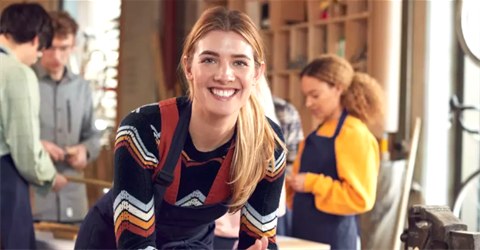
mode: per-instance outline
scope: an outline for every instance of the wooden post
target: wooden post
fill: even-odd
[[[373,45],[370,45],[371,53],[371,74],[383,87],[386,93],[386,116],[384,128],[384,132],[395,133],[398,129],[399,105],[401,58],[401,40],[402,5],[401,1],[388,0],[382,1],[371,1],[368,3],[372,5],[371,12],[371,19],[373,36],[372,41]]]
[[[140,106],[158,101],[156,78],[157,69],[154,67],[155,56],[149,46],[152,42],[150,34],[154,32],[158,32],[158,21],[161,16],[159,9],[160,1],[131,1],[123,0],[121,5],[120,32],[120,45],[119,54],[117,98],[117,124],[129,113]]]

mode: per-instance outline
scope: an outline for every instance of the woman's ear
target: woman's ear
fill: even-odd
[[[345,94],[346,90],[343,86],[337,85],[332,88],[336,91],[334,92],[339,96],[343,96],[341,95]]]
[[[31,42],[34,47],[38,48],[40,44],[39,37],[38,35],[34,37],[34,38]]]
[[[186,56],[184,56],[182,62],[185,70],[185,74],[186,78],[188,81],[192,81],[193,79],[192,73],[191,70],[191,64],[189,62],[189,58]]]
[[[265,70],[265,63],[263,61],[260,63],[260,67],[256,68],[255,69],[255,73],[254,80],[255,78],[255,83],[258,84],[261,78],[264,74]]]

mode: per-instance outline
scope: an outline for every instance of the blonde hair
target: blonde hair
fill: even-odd
[[[232,162],[230,173],[232,188],[232,197],[229,211],[233,213],[241,209],[253,192],[258,184],[265,176],[269,163],[273,166],[275,161],[274,154],[277,143],[285,147],[265,117],[265,113],[261,105],[255,95],[251,94],[245,106],[240,109],[240,113],[237,122],[237,133],[235,141],[235,151]],[[255,25],[247,15],[241,12],[232,10],[217,6],[204,11],[190,32],[185,41],[182,57],[187,59],[187,64],[191,63],[196,43],[209,32],[217,30],[235,32],[242,36],[254,49],[254,55],[255,67],[259,68],[265,57],[263,43],[261,36]],[[193,100],[193,95],[195,90],[193,84],[188,80],[189,97]],[[185,69],[183,64],[181,64],[182,69],[185,75]]]
[[[254,93],[261,104],[265,112],[265,115],[277,124],[280,124],[277,116],[275,110],[272,94],[265,75],[262,75],[260,79],[258,84],[256,86]]]
[[[363,121],[367,126],[372,126],[378,124],[383,123],[384,111],[384,95],[383,90],[376,80],[367,74],[359,72],[355,72],[351,64],[343,58],[332,54],[327,54],[319,57],[307,65],[300,74],[301,77],[306,76],[314,77],[332,86],[341,86],[344,90],[341,97],[341,105],[352,115]]]

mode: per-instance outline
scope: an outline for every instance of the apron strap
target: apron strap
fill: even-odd
[[[8,54],[4,49],[0,48],[0,53],[7,54]]]
[[[341,116],[338,123],[333,137],[336,138],[339,134],[348,114],[348,112],[344,109],[342,112]]]
[[[160,141],[160,148],[169,145],[169,148],[167,152],[159,152],[162,154],[160,163],[155,174],[154,184],[154,188],[156,192],[155,203],[156,211],[160,211],[161,205],[164,199],[166,191],[175,180],[174,176],[174,172],[177,166],[181,164],[180,155],[185,143],[187,136],[191,113],[191,104],[188,100],[181,108],[180,117],[176,120],[175,113],[178,118],[178,108],[176,102],[176,98],[173,98],[171,102],[175,101],[175,103],[170,103],[163,105],[164,103],[160,102],[160,106],[162,119],[162,134]],[[173,136],[166,136],[174,129]],[[168,125],[169,129],[164,130]],[[167,153],[165,158],[165,153]]]

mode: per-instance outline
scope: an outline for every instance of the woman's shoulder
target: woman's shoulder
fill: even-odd
[[[272,120],[270,118],[266,117],[269,123],[273,130],[281,141],[281,143],[277,141],[276,144],[275,151],[274,155],[275,159],[284,159],[284,157],[286,153],[285,151],[281,144],[283,144],[284,145],[285,145],[285,141],[283,133],[281,127],[276,123]]]
[[[161,124],[161,120],[159,104],[157,103],[152,103],[143,105],[133,110],[124,117],[119,124],[118,131],[121,131],[127,129],[131,131],[135,131],[138,133],[143,133],[143,131],[148,131],[149,134],[152,129],[157,133],[160,134]]]
[[[270,125],[276,134],[280,139],[283,143],[285,143],[284,136],[281,128],[280,125],[275,122],[266,116],[265,116]]]
[[[120,123],[120,127],[124,127],[127,126],[137,128],[143,128],[147,129],[154,128],[158,132],[160,132],[161,126],[162,115],[161,107],[166,108],[175,108],[179,113],[189,101],[187,97],[183,96],[172,98],[158,102],[143,105],[133,110],[128,114],[124,117]]]
[[[349,142],[350,141],[354,139],[365,142],[366,141],[371,141],[376,142],[376,138],[375,137],[371,132],[367,125],[359,119],[351,115],[348,115],[345,120],[344,124],[340,133],[341,138],[342,137],[348,137]]]

